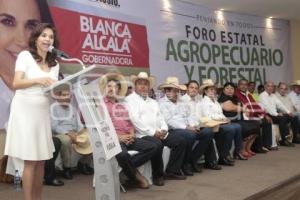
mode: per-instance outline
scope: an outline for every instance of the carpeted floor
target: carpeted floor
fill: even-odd
[[[165,186],[161,187],[153,186],[147,190],[135,189],[121,194],[121,200],[212,200],[240,200],[296,175],[300,173],[300,144],[293,148],[283,147],[278,151],[273,151],[266,154],[259,154],[247,161],[236,161],[236,167],[225,167],[220,171],[206,170],[202,173],[189,178],[183,181],[166,181]],[[92,187],[92,176],[87,176],[76,174],[72,181],[65,180],[65,186],[61,187],[44,186],[44,200],[57,200],[61,199],[84,200],[95,200],[94,191]],[[0,200],[15,200],[22,199],[22,192],[15,192],[12,185],[4,184],[0,184]],[[265,198],[268,199],[293,200],[300,199],[300,183],[295,185],[287,190],[289,195],[284,195],[280,191],[271,198]]]

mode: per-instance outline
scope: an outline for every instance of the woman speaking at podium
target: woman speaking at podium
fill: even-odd
[[[49,97],[43,91],[43,87],[46,87],[58,80],[59,65],[56,59],[56,54],[47,51],[50,46],[58,47],[58,41],[55,28],[51,24],[41,23],[32,31],[29,40],[29,50],[21,51],[16,60],[15,73],[13,83],[13,87],[16,91],[11,104],[11,110],[8,123],[6,144],[5,149],[5,154],[16,159],[24,160],[23,182],[24,200],[42,199],[42,188],[44,169],[44,161],[52,158],[54,150],[50,121]]]

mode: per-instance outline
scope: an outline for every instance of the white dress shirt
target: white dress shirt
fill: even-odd
[[[290,113],[291,111],[287,109],[283,103],[277,98],[275,94],[269,94],[265,91],[259,95],[259,101],[262,106],[265,110],[266,112],[273,116],[278,116],[278,110],[282,111],[284,113]]]
[[[296,109],[299,114],[300,112],[300,94],[297,94],[293,91],[291,91],[288,95],[291,99],[292,102]]]
[[[192,117],[196,120],[199,121],[198,115],[199,110],[196,109],[198,109],[197,105],[201,100],[202,99],[200,95],[196,95],[194,98],[191,97],[187,94],[183,95],[180,99],[180,101],[181,101],[185,103],[189,106],[189,110],[191,117]]]
[[[226,117],[223,113],[223,112],[222,108],[220,104],[217,100],[213,101],[208,97],[206,96],[204,96],[202,100],[202,101],[199,102],[197,106],[199,111],[199,113],[198,117],[201,118],[203,117],[208,118],[214,120],[225,120],[226,118]]]
[[[186,129],[188,125],[193,127],[199,125],[199,122],[193,118],[190,114],[189,107],[185,102],[181,101],[180,100],[175,103],[171,101],[165,96],[159,100],[159,105],[162,113],[170,129]]]
[[[83,127],[83,124],[81,123],[79,115],[76,108],[75,108],[71,103],[69,107],[64,107],[58,104],[59,103],[53,103],[51,107],[51,123],[52,131],[57,134],[65,134],[71,132],[76,132],[80,131]]]
[[[280,93],[276,92],[276,94],[275,94],[277,97],[282,103],[289,111],[294,112],[295,110],[295,108],[292,101],[291,102],[291,98],[287,95],[282,96]]]
[[[148,97],[145,99],[136,93],[134,91],[133,93],[126,97],[125,100],[125,105],[129,113],[130,120],[131,120],[137,132],[136,131],[136,136],[140,138],[146,136],[154,136],[155,132],[158,131],[164,130],[168,131],[168,127],[160,111],[160,109],[158,103],[154,100]]]

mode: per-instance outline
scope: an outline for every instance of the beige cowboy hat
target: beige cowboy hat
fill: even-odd
[[[127,80],[125,78],[122,74],[118,73],[110,72],[112,73],[108,73],[102,76],[99,81],[99,87],[101,94],[105,94],[106,87],[107,83],[111,80],[116,80],[120,82],[121,86],[121,88],[118,95],[120,97],[124,97],[126,94],[128,88],[127,84]]]
[[[212,79],[206,79],[202,82],[204,83],[200,86],[199,91],[202,92],[203,92],[204,89],[208,87],[215,87],[215,84]]]
[[[73,144],[73,147],[76,152],[83,155],[91,154],[92,152],[92,150],[89,138],[87,129],[83,129],[79,131],[77,136],[76,139],[76,143]]]
[[[218,132],[219,130],[219,128],[221,124],[225,124],[229,122],[226,120],[214,120],[204,117],[199,119],[201,120],[199,121],[203,124],[203,128],[204,127],[212,128],[213,130],[213,132]]]
[[[137,75],[131,75],[131,80],[134,85],[136,84],[134,83],[138,80],[142,80],[140,79],[148,80],[149,82],[149,86],[151,90],[154,87],[155,83],[155,77],[151,76],[150,75],[149,77],[147,72],[138,72],[140,73],[136,76]]]
[[[296,80],[292,82],[291,85],[294,86],[300,86],[300,80]]]
[[[165,83],[164,83],[160,85],[159,85],[158,89],[163,90],[165,88],[176,88],[180,90],[187,90],[187,89],[186,85],[179,84],[179,81],[177,77],[171,76],[172,77],[167,77],[165,81]]]

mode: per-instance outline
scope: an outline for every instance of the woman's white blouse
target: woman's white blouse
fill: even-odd
[[[198,108],[199,118],[204,118],[202,117],[208,118],[214,120],[221,120],[226,119],[226,117],[223,113],[222,107],[221,106],[217,100],[213,101],[208,97],[206,95],[198,104]]]

